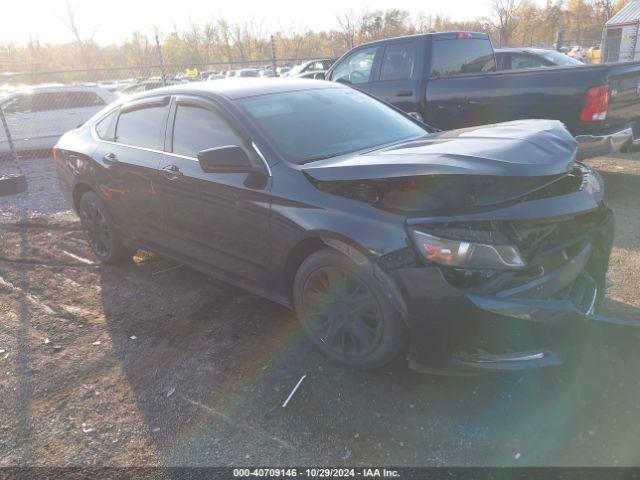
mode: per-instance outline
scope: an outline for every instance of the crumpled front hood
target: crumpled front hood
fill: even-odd
[[[436,175],[471,175],[517,177],[551,176],[567,172],[574,160],[577,149],[577,143],[561,122],[553,120],[523,120],[436,133],[419,140],[410,141],[364,154],[346,155],[303,165],[302,170],[310,176],[321,181],[376,179],[413,176]]]

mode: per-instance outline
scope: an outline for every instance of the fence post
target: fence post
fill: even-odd
[[[163,85],[166,86],[167,84],[166,79],[166,75],[162,52],[158,34],[157,29],[155,32],[155,39],[156,47],[159,59],[160,66],[161,72],[161,76]]]
[[[271,55],[272,65],[274,76],[277,76],[276,67],[277,69],[276,61],[275,40],[273,35],[272,34],[270,38],[271,42]]]
[[[14,165],[18,173],[14,174],[4,175],[0,174],[0,196],[4,196],[21,193],[27,190],[26,178],[20,165],[17,152],[12,138],[11,133],[2,108],[0,106],[0,124],[1,122],[5,133]]]

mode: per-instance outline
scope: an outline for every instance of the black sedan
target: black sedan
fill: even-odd
[[[407,352],[412,369],[437,372],[503,370],[558,365],[582,332],[601,319],[595,312],[602,300],[613,231],[613,216],[602,200],[603,186],[598,173],[575,161],[576,143],[559,122],[541,120],[512,122],[440,133],[366,94],[337,83],[290,79],[257,80],[243,79],[172,86],[120,100],[77,129],[63,136],[53,151],[63,190],[79,215],[94,253],[104,264],[124,261],[138,248],[154,251],[294,309],[308,337],[329,356],[352,366],[376,368]]]
[[[555,50],[532,48],[503,48],[499,49],[495,49],[496,62],[498,70],[509,70],[552,67],[561,67],[584,66],[584,63],[576,59]]]

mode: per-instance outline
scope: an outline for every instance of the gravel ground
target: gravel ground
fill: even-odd
[[[161,258],[141,253],[126,267],[96,266],[74,218],[58,191],[49,159],[24,161],[30,192],[0,200],[0,466],[27,465],[53,466],[248,465],[426,465],[439,466],[640,465],[637,443],[640,408],[640,351],[622,357],[616,345],[604,345],[599,338],[589,339],[583,357],[573,367],[522,374],[468,378],[445,378],[414,374],[401,363],[372,373],[347,369],[323,357],[305,340],[288,310]],[[605,307],[609,313],[640,320],[640,160],[629,158],[599,158],[590,162],[604,173],[608,200],[618,216],[617,232],[609,276],[614,281]],[[286,409],[280,406],[302,375],[308,375]]]

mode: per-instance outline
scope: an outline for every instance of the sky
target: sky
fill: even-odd
[[[268,32],[293,26],[298,29],[324,30],[334,27],[337,13],[350,9],[359,12],[365,8],[374,9],[400,8],[415,13],[422,11],[428,14],[444,14],[455,20],[468,20],[490,14],[490,0],[301,0],[294,1],[276,0],[155,0],[69,0],[71,5],[76,8],[77,23],[83,36],[94,35],[95,41],[102,45],[119,43],[136,30],[146,34],[151,33],[155,25],[166,32],[171,30],[174,23],[179,27],[187,25],[191,19],[201,23],[212,17],[223,17],[232,22],[254,20],[263,23],[264,32]],[[0,29],[0,43],[26,43],[31,35],[44,43],[65,43],[72,40],[72,36],[62,21],[66,7],[66,0],[4,0],[2,25]]]

